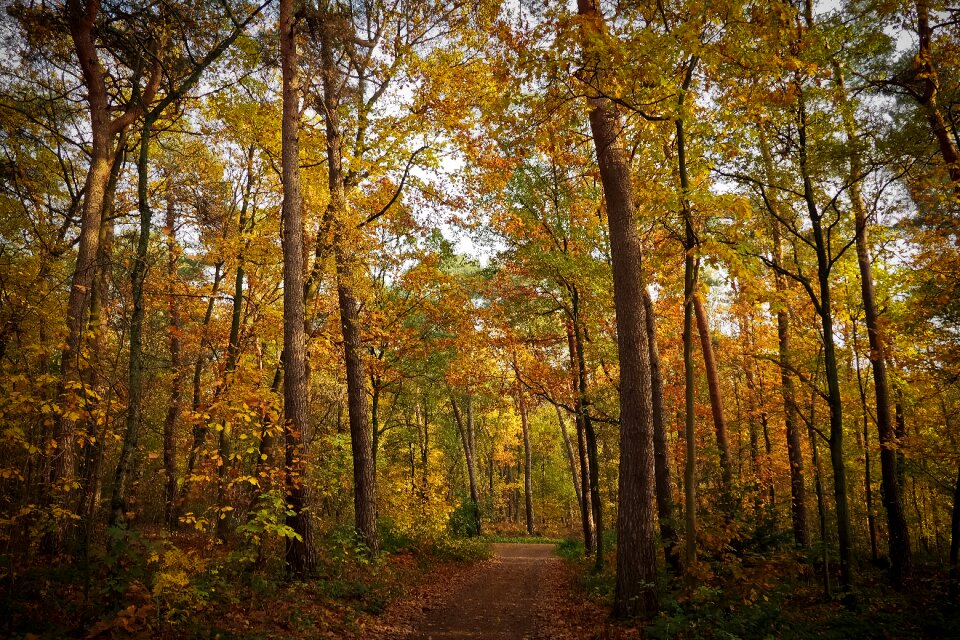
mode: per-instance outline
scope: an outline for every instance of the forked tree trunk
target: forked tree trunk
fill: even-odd
[[[477,484],[476,463],[475,453],[473,445],[472,400],[467,395],[466,404],[466,422],[452,393],[450,399],[455,420],[461,439],[464,450],[468,477],[471,504],[473,509],[474,526],[476,535],[481,535],[481,519],[478,488]]]
[[[642,300],[644,285],[640,267],[642,263],[641,241],[638,232],[628,153],[620,137],[622,122],[614,104],[600,93],[588,97],[589,117],[608,214],[620,367],[620,454],[617,528],[618,544],[614,615],[628,617],[655,612],[657,607],[654,487],[655,479],[650,365],[645,312]],[[605,61],[597,47],[599,40],[609,37],[596,0],[578,0],[578,11],[581,17],[581,46],[586,69],[598,69]],[[602,84],[601,72],[592,71],[586,79],[588,84]]]

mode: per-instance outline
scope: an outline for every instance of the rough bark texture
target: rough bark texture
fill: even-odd
[[[681,562],[678,547],[679,543],[674,522],[673,492],[671,478],[664,413],[663,384],[659,353],[656,339],[654,306],[648,290],[643,290],[643,302],[646,313],[646,327],[648,338],[651,378],[652,410],[655,468],[656,494],[661,540],[667,565],[675,575],[681,573]]]
[[[591,510],[594,527],[595,569],[598,573],[603,568],[604,558],[602,503],[599,488],[599,462],[597,440],[590,411],[590,404],[587,393],[588,386],[583,341],[583,333],[579,318],[579,295],[574,288],[573,302],[574,314],[574,345],[576,350],[578,383],[578,404],[583,427],[589,477],[589,489]]]
[[[636,225],[636,215],[628,154],[619,136],[623,124],[611,100],[594,94],[588,100],[590,122],[608,214],[620,367],[620,454],[617,531],[618,535],[617,568],[614,613],[622,618],[657,611],[655,526],[654,522],[654,456],[649,357],[645,312],[642,301],[644,285],[641,273],[642,255],[641,244]],[[594,48],[597,38],[606,37],[605,23],[595,0],[578,0],[578,9],[582,19],[582,45],[587,68],[595,68],[603,61]],[[594,73],[587,83],[600,83],[599,73]]]
[[[305,468],[303,437],[309,422],[306,340],[304,324],[303,276],[304,260],[303,220],[299,160],[299,87],[294,0],[280,0],[279,26],[282,79],[282,165],[283,192],[282,215],[283,275],[284,387],[285,493],[290,514],[286,519],[287,526],[291,527],[298,537],[286,539],[285,557],[288,569],[294,576],[304,576],[314,573],[316,566],[312,523],[303,476]]]

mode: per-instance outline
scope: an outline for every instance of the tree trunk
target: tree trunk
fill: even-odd
[[[475,454],[473,446],[473,439],[470,433],[472,429],[472,401],[468,395],[466,401],[467,418],[466,423],[452,393],[450,399],[455,420],[463,445],[468,476],[470,496],[473,509],[473,515],[475,534],[480,536],[481,530],[481,521],[478,489],[477,484]]]
[[[620,367],[620,454],[617,529],[618,544],[614,615],[628,617],[655,612],[657,608],[655,527],[654,522],[654,455],[650,367],[645,312],[642,300],[644,285],[640,268],[642,264],[641,242],[636,227],[636,215],[628,154],[619,136],[623,122],[609,98],[596,94],[588,98],[589,117],[608,214]],[[598,38],[607,38],[606,25],[595,0],[578,0],[578,10],[583,19],[581,26],[581,44],[587,68],[596,68],[604,62],[596,47]],[[600,73],[595,70],[587,81],[601,82]]]
[[[110,526],[118,526],[127,522],[128,481],[134,452],[137,446],[141,421],[143,373],[142,350],[142,335],[145,312],[143,289],[147,268],[147,257],[151,232],[152,212],[148,198],[149,151],[153,119],[148,116],[142,125],[138,165],[138,204],[140,225],[135,258],[130,276],[133,307],[130,320],[129,345],[128,396],[126,426],[115,474],[111,502]]]
[[[720,457],[720,466],[724,500],[726,509],[734,509],[732,491],[732,465],[728,441],[726,423],[724,419],[719,380],[706,311],[699,295],[694,292],[694,308],[704,361],[710,399],[711,410]]]
[[[911,558],[908,529],[905,517],[897,470],[897,442],[890,410],[891,401],[886,366],[885,350],[875,293],[869,245],[867,213],[860,184],[864,172],[859,150],[860,145],[853,108],[849,103],[839,64],[834,64],[834,74],[840,95],[849,150],[850,184],[850,197],[855,219],[855,238],[857,258],[861,279],[861,290],[870,349],[869,354],[875,390],[877,431],[879,436],[882,491],[881,496],[887,515],[889,551],[891,562],[891,579],[895,589],[901,589],[904,577],[910,573]]]
[[[827,397],[830,410],[830,445],[831,463],[834,474],[834,495],[836,506],[842,598],[850,604],[853,600],[852,590],[853,582],[852,549],[846,478],[846,468],[843,452],[842,396],[839,381],[839,373],[833,328],[831,286],[830,277],[833,264],[822,222],[821,215],[816,205],[812,181],[807,167],[806,114],[804,97],[801,92],[798,99],[799,113],[799,128],[800,170],[808,216],[811,223],[817,259],[817,282],[819,286],[819,300],[811,296],[821,322],[824,353],[824,368],[828,391]]]
[[[646,313],[646,329],[648,338],[651,378],[652,410],[655,467],[656,495],[661,538],[666,564],[676,576],[682,571],[679,544],[674,521],[673,506],[673,497],[664,413],[663,384],[659,353],[656,338],[654,306],[648,290],[643,288],[643,302]]]
[[[558,422],[561,432],[572,480],[574,491],[578,505],[581,510],[581,519],[583,516],[583,501],[580,481],[580,477],[575,456],[564,419],[562,411],[559,405],[555,405]]]
[[[375,477],[373,461],[369,408],[366,395],[366,374],[363,359],[363,349],[359,319],[359,303],[355,291],[355,280],[362,271],[353,252],[352,228],[348,219],[343,160],[343,142],[339,117],[341,75],[334,56],[334,40],[338,26],[333,16],[325,14],[320,17],[320,56],[326,136],[329,199],[325,219],[334,229],[334,253],[347,385],[348,409],[353,461],[355,526],[370,555],[374,557],[379,554]]]
[[[772,260],[775,268],[775,286],[779,299],[777,309],[778,356],[781,378],[781,397],[784,407],[784,416],[791,483],[791,508],[793,532],[795,543],[802,548],[808,547],[810,542],[807,518],[804,467],[800,430],[798,422],[798,408],[792,370],[790,347],[790,316],[783,298],[787,291],[787,283],[783,274],[776,270],[783,268],[783,244],[779,220],[771,216],[770,224],[773,242]],[[767,182],[773,183],[774,175],[772,158],[763,128],[759,132],[759,141]],[[771,198],[767,200],[778,216],[776,200]]]
[[[958,469],[958,473],[955,485],[951,518],[951,536],[950,559],[950,592],[952,599],[956,600],[960,592],[960,469]]]
[[[532,460],[527,409],[522,393],[519,402],[524,451],[524,485],[525,505],[526,527],[528,535],[534,535],[534,517],[533,506],[532,473],[531,464]]]
[[[163,454],[165,477],[164,521],[168,529],[174,529],[177,525],[177,516],[176,511],[177,493],[176,428],[181,410],[184,371],[181,360],[182,348],[180,334],[182,330],[179,299],[176,290],[177,268],[179,260],[179,254],[176,241],[176,215],[172,193],[168,192],[166,217],[164,230],[167,241],[167,264],[170,368],[173,373],[168,409],[165,417],[163,431]]]
[[[279,26],[282,81],[282,175],[283,197],[282,207],[283,289],[283,310],[284,348],[283,352],[285,471],[285,488],[288,514],[285,522],[297,536],[286,538],[285,559],[289,571],[298,578],[314,573],[316,566],[312,522],[304,476],[305,468],[304,433],[309,424],[306,339],[304,327],[303,272],[304,267],[303,208],[300,179],[299,150],[299,87],[294,0],[280,0]]]
[[[580,379],[577,355],[576,339],[572,321],[568,320],[566,324],[568,347],[570,360],[573,392],[575,399],[575,424],[577,435],[578,453],[580,468],[581,521],[584,539],[584,550],[586,555],[592,553],[595,547],[594,534],[594,526],[591,496],[591,477],[583,417],[584,413],[583,409],[579,383]],[[578,316],[578,311],[574,309],[574,317]]]
[[[578,385],[578,403],[581,412],[587,457],[587,466],[589,474],[589,490],[594,530],[595,560],[594,570],[599,573],[603,567],[604,553],[602,503],[599,488],[599,466],[597,442],[590,411],[590,405],[587,393],[588,385],[583,340],[583,330],[580,322],[578,290],[574,287],[572,296],[574,340],[577,359]]]

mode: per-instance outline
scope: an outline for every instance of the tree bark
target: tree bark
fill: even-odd
[[[867,213],[860,182],[864,171],[859,150],[860,143],[853,108],[848,99],[840,65],[834,64],[834,73],[840,97],[849,150],[850,186],[850,199],[854,213],[856,253],[861,279],[861,290],[869,343],[869,354],[875,389],[876,419],[880,445],[882,499],[887,515],[889,552],[891,561],[891,580],[895,589],[901,589],[904,577],[910,573],[911,559],[908,529],[905,516],[897,469],[897,441],[890,409],[891,401],[886,365],[885,347],[876,299],[869,245]]]
[[[575,424],[577,435],[578,453],[580,468],[580,497],[581,521],[584,539],[584,550],[586,555],[592,553],[595,547],[594,534],[594,526],[591,496],[590,470],[583,416],[584,412],[579,383],[580,379],[577,355],[576,339],[572,320],[567,320],[566,327],[569,355],[571,368],[572,386],[575,402]],[[574,308],[574,317],[578,317],[578,311]]]
[[[298,578],[314,573],[316,566],[312,522],[304,476],[305,468],[304,433],[309,424],[309,415],[306,340],[304,324],[303,272],[304,264],[303,214],[299,158],[299,88],[296,22],[293,0],[280,0],[279,30],[282,79],[282,149],[281,153],[283,198],[282,206],[283,290],[283,318],[284,348],[283,352],[285,471],[285,488],[288,512],[286,523],[297,535],[286,538],[285,559],[289,571]]]
[[[559,405],[555,405],[557,417],[564,445],[574,490],[578,505],[581,510],[581,516],[582,518],[583,504],[580,477],[575,456],[572,445],[563,416],[563,413]]]
[[[455,398],[451,392],[450,400],[455,420],[463,445],[468,476],[470,499],[472,504],[475,535],[481,535],[481,520],[479,498],[476,475],[476,466],[475,455],[471,433],[473,427],[472,422],[472,399],[467,395],[467,418],[465,422]]]
[[[622,120],[611,101],[597,93],[588,98],[589,117],[608,214],[620,367],[620,455],[617,528],[618,544],[614,614],[623,618],[657,611],[656,558],[654,518],[654,455],[650,366],[645,313],[642,301],[644,286],[641,269],[642,257],[630,171],[629,157],[621,139]],[[596,68],[604,62],[596,48],[597,38],[607,38],[606,26],[596,0],[578,0],[578,11],[581,16],[581,44],[587,68]],[[601,83],[600,72],[593,71],[586,84]]]
[[[799,547],[807,548],[810,542],[805,493],[804,468],[800,429],[798,422],[798,408],[792,370],[790,340],[790,318],[784,298],[788,288],[785,277],[778,269],[783,269],[783,243],[779,220],[771,215],[770,224],[773,246],[772,256],[776,291],[779,299],[776,312],[778,344],[778,357],[781,379],[781,397],[784,407],[784,417],[791,483],[791,509],[794,540]],[[763,128],[759,132],[760,147],[767,183],[773,183],[774,173],[772,157]],[[775,198],[771,197],[767,199],[775,214],[780,215]]]
[[[711,410],[719,453],[723,495],[726,509],[733,509],[732,482],[732,465],[719,385],[719,379],[706,311],[703,302],[698,294],[694,293],[694,308],[704,361],[710,399]]]
[[[180,334],[182,327],[179,299],[175,292],[179,257],[176,239],[176,213],[172,193],[167,193],[167,207],[164,231],[166,236],[169,328],[168,334],[170,358],[170,368],[173,373],[168,409],[165,417],[163,431],[163,452],[165,479],[164,521],[168,529],[174,529],[177,525],[176,503],[177,497],[176,428],[182,406],[182,389],[185,371],[181,361],[182,348]]]
[[[532,460],[527,407],[524,399],[521,393],[519,403],[524,451],[524,485],[525,505],[526,527],[528,535],[534,535],[534,522],[533,501],[532,478],[532,470],[531,466]]]
[[[664,413],[663,384],[660,360],[656,338],[654,306],[648,290],[643,288],[643,302],[646,313],[646,328],[648,339],[651,376],[652,410],[655,468],[656,494],[661,540],[667,565],[675,575],[679,575],[682,569],[679,551],[679,543],[674,521],[673,506],[673,497]]]

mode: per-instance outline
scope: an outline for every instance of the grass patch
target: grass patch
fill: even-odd
[[[554,544],[559,545],[565,541],[561,539],[538,536],[514,536],[493,534],[480,537],[484,542],[491,543],[509,543],[532,544]]]

